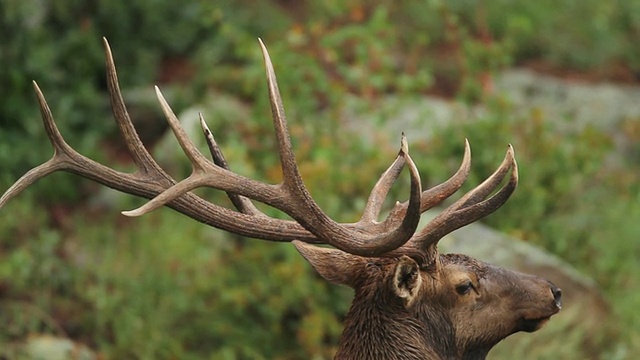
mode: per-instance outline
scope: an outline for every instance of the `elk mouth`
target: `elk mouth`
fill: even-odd
[[[561,307],[560,303],[555,303],[553,309],[549,312],[545,314],[538,314],[524,315],[518,320],[517,327],[518,331],[530,332],[534,332],[542,328],[548,321],[551,317],[560,311]]]
[[[530,318],[522,317],[518,322],[518,330],[531,333],[536,331],[540,329],[547,323],[551,316],[550,314],[549,316],[537,318]]]

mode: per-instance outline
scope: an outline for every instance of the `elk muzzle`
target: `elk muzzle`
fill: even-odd
[[[559,312],[562,307],[561,300],[562,294],[562,290],[549,281],[544,280],[545,285],[543,286],[541,299],[534,300],[537,296],[532,297],[533,302],[538,300],[539,304],[533,306],[529,309],[523,312],[525,314],[518,320],[517,327],[517,331],[532,332],[536,331],[543,327],[550,318],[552,316]],[[542,280],[538,277],[538,281]]]

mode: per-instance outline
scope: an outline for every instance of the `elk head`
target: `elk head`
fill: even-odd
[[[451,205],[422,229],[417,230],[421,214],[442,202],[459,189],[468,176],[470,164],[470,145],[465,141],[465,153],[459,169],[448,181],[422,192],[419,173],[410,155],[404,134],[398,155],[373,188],[360,220],[355,223],[337,223],[326,215],[310,196],[299,173],[292,149],[283,107],[272,64],[264,44],[260,42],[265,61],[271,107],[284,181],[274,185],[253,180],[232,172],[202,117],[201,123],[213,160],[208,160],[189,139],[157,86],[156,93],[163,111],[180,145],[191,162],[193,171],[187,179],[177,182],[158,165],[143,145],[131,121],[122,97],[110,48],[104,38],[108,87],[114,117],[137,169],[134,173],[119,172],[79,154],[67,144],[58,130],[43,94],[34,82],[45,129],[54,149],[54,157],[25,174],[0,197],[0,207],[38,179],[59,170],[75,173],[122,192],[150,199],[148,203],[135,210],[123,212],[127,216],[139,216],[165,205],[191,218],[236,234],[271,241],[291,242],[321,275],[331,282],[347,285],[355,289],[355,298],[345,321],[345,329],[336,359],[408,359],[483,358],[492,346],[505,337],[517,331],[535,331],[560,309],[560,290],[545,280],[492,266],[463,255],[439,255],[436,244],[445,235],[493,212],[505,202],[515,189],[518,177],[513,150],[509,145],[504,161],[489,178]],[[408,201],[398,202],[383,221],[378,221],[384,199],[406,165],[412,181]],[[226,192],[237,211],[207,201],[190,191],[207,186]],[[261,202],[287,213],[293,220],[272,218],[261,212],[251,201]],[[314,246],[324,243],[332,248]]]
[[[463,255],[455,254],[438,255],[434,262],[426,267],[408,256],[393,259],[385,258],[369,258],[348,254],[340,250],[323,248],[296,242],[299,251],[323,277],[332,282],[352,287],[356,291],[353,303],[345,319],[345,326],[336,359],[483,359],[493,346],[511,334],[520,331],[532,332],[540,329],[551,316],[559,311],[561,291],[548,281],[538,277],[503,269]]]

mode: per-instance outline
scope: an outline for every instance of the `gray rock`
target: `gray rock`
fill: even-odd
[[[99,357],[87,347],[83,345],[66,338],[43,334],[41,335],[32,335],[23,342],[19,344],[10,345],[11,352],[5,354],[10,358],[16,358],[30,360],[95,360]],[[0,355],[5,355],[1,351]]]
[[[531,111],[531,109],[542,109],[548,119],[556,119],[555,123],[561,128],[578,129],[590,124],[600,129],[614,131],[616,126],[625,119],[640,118],[640,88],[634,86],[605,83],[595,83],[574,82],[539,74],[526,69],[512,69],[503,72],[495,78],[496,92],[506,95],[519,111]]]

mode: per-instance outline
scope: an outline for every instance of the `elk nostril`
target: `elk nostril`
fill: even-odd
[[[561,307],[561,299],[562,293],[561,289],[554,286],[552,286],[551,289],[555,302],[558,307]]]

